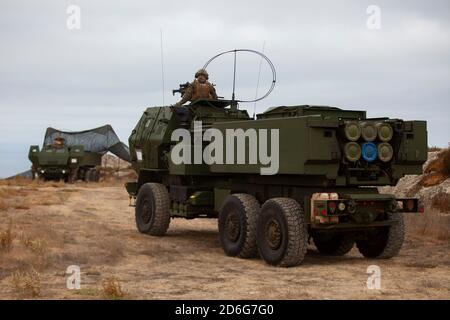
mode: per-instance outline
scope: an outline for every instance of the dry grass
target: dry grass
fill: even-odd
[[[21,242],[23,247],[31,251],[34,255],[30,263],[37,269],[42,271],[49,267],[50,263],[50,254],[48,245],[46,240],[40,239],[34,239],[27,237],[22,234],[21,238]]]
[[[47,244],[45,240],[39,239],[33,239],[23,236],[22,235],[21,240],[23,246],[29,249],[33,252],[37,254],[45,254],[47,251]]]
[[[7,252],[11,251],[13,245],[14,235],[12,231],[13,227],[13,224],[12,219],[10,219],[6,231],[2,232],[0,232],[0,252]]]
[[[17,197],[21,196],[22,192],[22,189],[1,188],[0,188],[0,210],[7,210],[11,205],[10,200]]]
[[[432,200],[432,206],[438,210],[442,212],[449,213],[450,209],[450,194],[445,192],[442,189],[442,192],[439,192]]]
[[[87,296],[94,297],[98,296],[101,294],[99,290],[94,288],[80,288],[82,289],[74,290],[73,289],[73,293],[77,295],[83,296]]]
[[[33,183],[33,181],[29,179],[22,177],[13,177],[15,178],[5,179],[1,179],[0,181],[0,185],[9,186],[20,186],[29,185]]]
[[[9,207],[7,203],[3,197],[0,197],[0,211],[4,211],[8,209],[8,207]]]
[[[60,192],[63,190],[58,190],[54,192],[49,192],[41,191],[33,185],[28,186],[14,187],[0,187],[0,211],[5,211],[11,208],[18,210],[28,210],[36,206],[46,206],[63,203],[68,196],[67,193]]]
[[[17,177],[6,179],[0,179],[0,185],[5,186],[22,186],[47,187],[60,187],[65,185],[66,184],[62,181],[43,181],[38,179],[34,180],[19,176]]]
[[[119,280],[114,277],[111,277],[104,279],[102,283],[103,294],[105,298],[114,300],[121,299],[125,297],[125,293],[122,289]]]
[[[40,274],[33,268],[29,271],[17,271],[12,274],[12,285],[19,298],[35,298],[41,296],[41,279]]]
[[[405,217],[408,233],[413,236],[418,236],[443,241],[450,241],[450,215],[443,214],[436,211],[429,210],[425,214],[415,215],[410,214],[406,214]]]

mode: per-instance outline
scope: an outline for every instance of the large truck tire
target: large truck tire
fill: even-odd
[[[166,233],[170,223],[170,200],[168,191],[164,185],[157,183],[146,183],[140,187],[136,200],[135,215],[137,228],[139,232],[154,236],[162,236]]]
[[[78,168],[73,168],[75,169],[70,170],[67,180],[67,182],[71,184],[75,183],[78,179]]]
[[[340,256],[344,255],[351,251],[354,246],[355,242],[352,238],[346,235],[333,235],[329,236],[320,234],[313,236],[313,240],[316,247],[321,254],[329,255]]]
[[[387,213],[388,220],[396,221],[396,223],[388,227],[384,227],[377,230],[377,232],[369,234],[367,239],[363,240],[357,240],[356,242],[358,249],[363,256],[367,258],[389,259],[397,255],[403,245],[405,233],[405,226],[403,216],[403,214],[398,212],[393,212],[391,213]]]
[[[289,198],[274,198],[266,201],[263,205],[261,209],[257,224],[257,242],[260,255],[268,264],[283,267],[289,267],[296,266],[302,263],[307,252],[308,240],[308,235],[307,226],[305,222],[303,208],[296,200]]]
[[[260,207],[258,202],[252,195],[246,194],[234,194],[228,196],[225,200],[220,212],[218,222],[219,235],[221,244],[224,251],[228,256],[236,256],[242,258],[251,258],[257,256],[256,229],[257,218]]]

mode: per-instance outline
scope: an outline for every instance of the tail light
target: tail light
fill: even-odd
[[[336,208],[337,208],[336,202],[330,201],[328,203],[328,209],[331,214],[334,214],[336,212]]]
[[[406,207],[407,211],[411,211],[410,212],[414,211],[415,205],[415,201],[412,199],[410,199],[406,201]]]

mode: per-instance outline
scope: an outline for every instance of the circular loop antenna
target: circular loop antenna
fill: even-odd
[[[209,60],[207,61],[203,67],[203,69],[206,69],[211,62],[217,58],[221,56],[226,54],[233,53],[235,54],[235,60],[236,58],[236,53],[239,52],[248,52],[253,53],[258,55],[266,61],[270,67],[272,72],[272,82],[270,87],[268,91],[262,96],[256,99],[252,100],[236,100],[236,101],[245,103],[256,102],[261,100],[267,97],[273,90],[275,86],[276,82],[276,71],[275,67],[271,61],[267,56],[262,53],[255,50],[247,49],[233,49],[235,50],[231,50],[220,53],[214,56]],[[234,62],[236,66],[236,59]],[[234,96],[234,91],[233,93],[233,98]],[[234,89],[234,85],[233,83],[233,87]]]

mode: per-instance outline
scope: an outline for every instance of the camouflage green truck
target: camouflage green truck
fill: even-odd
[[[379,194],[377,186],[394,186],[405,174],[420,174],[427,157],[427,122],[385,118],[367,118],[366,112],[319,106],[281,106],[271,108],[253,119],[232,100],[201,100],[182,107],[151,107],[146,110],[129,137],[129,143],[132,166],[138,174],[137,181],[125,184],[135,211],[136,227],[140,232],[155,236],[163,236],[168,229],[171,218],[218,218],[219,238],[225,254],[242,258],[251,258],[260,255],[268,264],[287,267],[298,265],[304,260],[308,243],[312,241],[320,253],[331,255],[345,255],[356,245],[360,253],[366,258],[390,258],[398,254],[404,241],[403,213],[416,213],[423,210],[416,198],[396,199],[392,194]],[[194,158],[202,153],[210,153],[203,161],[181,162],[174,155]],[[231,146],[217,144],[211,153],[211,144],[215,141],[219,142],[220,132],[235,144]],[[277,164],[275,170],[270,169],[267,161],[255,161],[251,156],[259,149],[259,160],[267,160],[269,154]],[[192,140],[180,143],[182,134],[176,134],[178,129],[184,129],[184,134]],[[267,145],[260,144],[265,136]]]
[[[72,183],[79,179],[86,181],[99,181],[99,173],[95,166],[101,165],[101,154],[84,151],[84,147],[81,145],[57,148],[51,145],[44,146],[42,150],[36,144],[30,147],[28,158],[32,163],[32,175],[33,179],[38,178],[44,180],[63,180],[66,182]]]
[[[32,164],[31,172],[33,179],[40,178],[44,180],[64,180],[71,183],[80,179],[86,181],[98,181],[100,176],[99,172],[97,168],[101,165],[102,156],[108,152],[110,152],[125,161],[130,162],[129,147],[122,143],[110,125],[105,125],[97,128],[81,131],[63,131],[50,127],[46,129],[42,150],[36,145],[30,146],[28,157]]]

